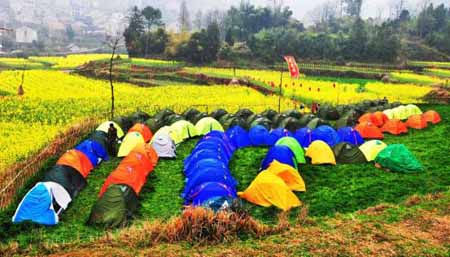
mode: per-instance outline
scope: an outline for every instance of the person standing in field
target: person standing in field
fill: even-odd
[[[117,135],[117,129],[115,128],[113,123],[110,123],[110,124],[107,135],[108,145],[108,150],[111,155],[115,155],[116,153],[116,143],[118,138]]]

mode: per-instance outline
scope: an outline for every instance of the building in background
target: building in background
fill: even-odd
[[[16,42],[19,43],[25,43],[30,44],[34,42],[32,41],[38,41],[38,36],[37,31],[31,28],[24,26],[17,29],[16,30]]]

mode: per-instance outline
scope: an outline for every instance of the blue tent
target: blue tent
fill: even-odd
[[[225,163],[221,160],[213,158],[209,158],[205,159],[202,159],[198,161],[197,161],[195,165],[191,165],[190,169],[184,169],[184,173],[186,177],[190,177],[195,171],[206,167],[213,168],[222,169],[226,169],[227,167]]]
[[[312,130],[309,128],[305,127],[300,129],[295,132],[294,137],[300,144],[303,148],[308,148],[311,143],[313,142],[312,137]]]
[[[297,169],[297,165],[294,154],[291,149],[287,146],[281,145],[276,145],[271,148],[262,162],[261,166],[261,170],[266,170],[273,161],[276,160],[281,163],[289,165]]]
[[[231,142],[234,146],[236,148],[242,148],[251,146],[252,144],[250,140],[249,134],[246,130],[239,126],[235,126],[225,131],[228,136]]]
[[[106,150],[97,142],[90,140],[85,140],[77,146],[74,148],[84,153],[89,159],[94,168],[95,167],[103,160],[109,160],[108,154]]]
[[[280,138],[284,137],[293,136],[291,135],[293,134],[286,129],[282,128],[278,128],[270,131],[269,135],[267,138],[267,142],[269,146],[275,145],[275,144]]]
[[[225,197],[236,198],[237,196],[235,188],[231,188],[224,184],[216,182],[208,182],[198,186],[193,190],[192,190],[190,194],[185,197],[185,204],[191,204],[191,203],[195,206],[200,206],[207,201],[213,198],[218,197]]]
[[[204,183],[209,182],[218,182],[226,185],[232,188],[236,187],[237,182],[232,176],[228,168],[224,169],[211,168],[207,167],[195,171],[192,176],[186,179],[186,184],[182,194],[180,195],[183,197],[187,195],[197,186]]]
[[[210,138],[210,137],[222,139],[223,141],[229,149],[233,152],[236,150],[234,145],[232,143],[230,139],[226,133],[221,131],[212,131],[206,135],[205,136],[202,140],[206,138]]]
[[[344,128],[340,128],[337,132],[340,138],[341,142],[346,142],[355,145],[362,145],[364,142],[364,140],[358,131],[351,127],[342,127]]]
[[[335,130],[331,127],[326,125],[323,125],[318,127],[312,131],[312,141],[320,140],[326,143],[330,146],[332,147],[340,142],[340,140],[339,136]]]
[[[253,146],[267,146],[268,144],[267,140],[269,136],[269,132],[265,127],[260,125],[255,125],[257,126],[252,127],[249,132],[249,137],[251,142]]]
[[[230,159],[233,153],[234,152],[232,146],[231,148],[231,143],[228,142],[228,143],[223,140],[224,139],[213,137],[205,137],[199,141],[195,147],[194,150],[198,148],[201,149],[199,148],[203,149],[205,147],[209,148],[215,145],[225,152],[228,159],[229,158]]]
[[[197,152],[201,150],[207,150],[205,149],[217,151],[216,152],[220,154],[221,159],[226,160],[227,164],[231,157],[231,155],[227,153],[227,151],[220,143],[212,141],[204,141],[199,144],[196,145],[189,156],[186,159],[188,160]]]
[[[221,161],[227,165],[228,165],[228,160],[223,156],[216,150],[206,149],[201,149],[192,154],[187,158],[184,161],[184,166],[185,170],[190,170],[194,167],[196,166],[197,162],[198,162],[203,159],[216,159]]]

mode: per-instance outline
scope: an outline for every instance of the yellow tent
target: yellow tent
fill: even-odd
[[[198,135],[205,135],[214,130],[219,131],[224,131],[224,130],[222,126],[218,121],[213,118],[209,117],[204,117],[206,118],[203,118],[196,123],[195,127],[197,131]]]
[[[308,148],[305,155],[310,158],[311,158],[311,163],[314,164],[329,164],[336,165],[336,162],[334,154],[332,149],[324,142],[320,140],[315,140],[317,141],[312,142],[310,146]]]
[[[285,211],[286,211],[294,207],[297,207],[301,205],[300,201],[297,197],[289,188],[283,180],[279,177],[268,171],[264,171],[258,174],[258,175],[244,192],[239,192],[238,195],[242,198],[252,203],[265,207],[269,207],[273,205]]]
[[[121,144],[118,153],[117,157],[124,157],[128,155],[137,145],[141,144],[145,144],[145,141],[143,137],[140,133],[136,132],[131,132],[126,135]]]
[[[408,118],[413,115],[421,115],[422,113],[421,109],[416,105],[412,104],[410,104],[405,107],[408,114]]]
[[[198,135],[197,131],[195,127],[191,122],[185,120],[181,120],[176,122],[170,126],[172,130],[177,132],[177,133],[180,137],[183,140],[194,137]]]
[[[289,165],[284,164],[274,160],[267,169],[267,171],[281,178],[291,190],[298,191],[306,191],[305,183],[304,181],[296,169]]]
[[[173,140],[175,144],[179,144],[179,143],[183,142],[183,138],[178,134],[177,130],[169,126],[164,126],[157,131],[153,137],[151,143],[153,143],[153,139],[158,139],[160,134],[165,134],[169,135],[172,140]]]
[[[362,151],[366,158],[368,162],[375,160],[375,159],[380,151],[381,151],[388,146],[383,142],[379,140],[372,140],[366,142],[358,148]]]
[[[399,106],[393,109],[392,108],[393,114],[393,118],[396,119],[404,120],[408,118],[409,117],[409,113],[408,109],[404,106],[402,105],[403,106]]]
[[[96,131],[102,131],[106,133],[108,133],[108,130],[111,123],[113,124],[113,125],[117,130],[117,134],[118,138],[122,138],[125,135],[121,127],[116,123],[112,121],[106,121],[108,122],[104,122],[98,127],[97,127]]]
[[[394,113],[392,109],[386,109],[388,110],[384,110],[383,113],[390,119],[394,119]]]

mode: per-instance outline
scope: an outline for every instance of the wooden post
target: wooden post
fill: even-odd
[[[281,104],[282,90],[283,74],[283,69],[281,69],[280,76],[279,94],[278,105],[278,111],[280,114],[281,110]]]

